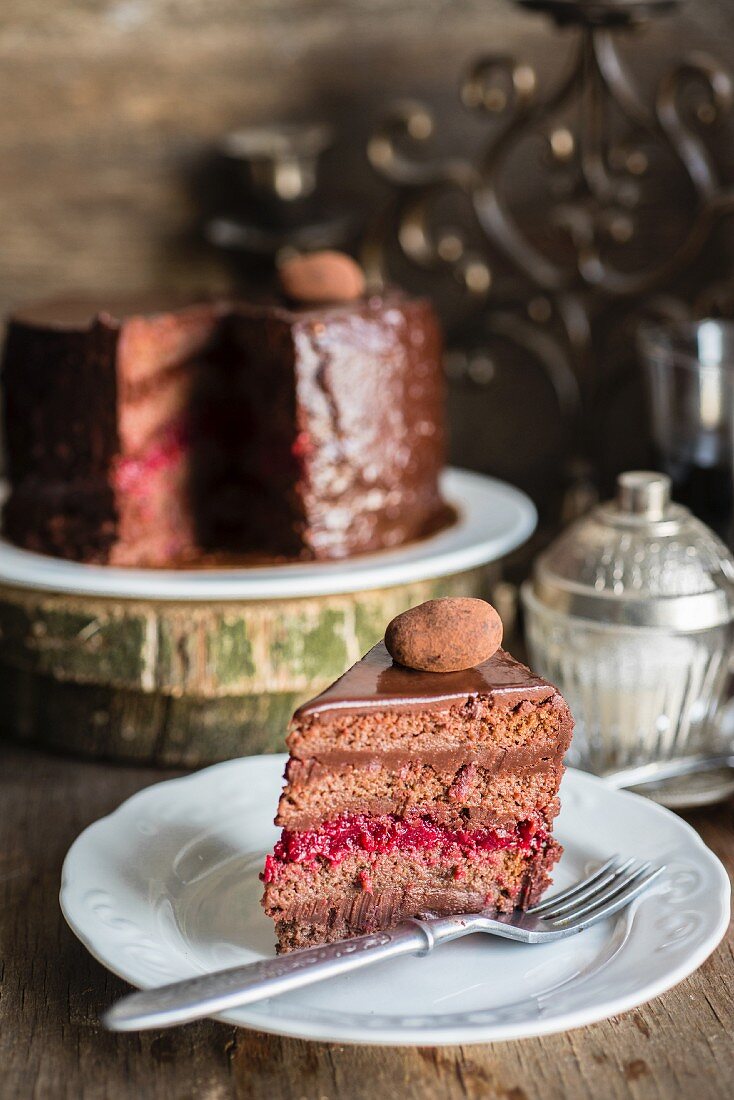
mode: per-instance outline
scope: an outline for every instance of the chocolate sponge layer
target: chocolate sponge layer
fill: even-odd
[[[555,815],[555,799],[563,770],[560,758],[550,761],[540,760],[528,767],[498,772],[471,762],[446,768],[423,762],[405,760],[399,768],[377,764],[356,767],[346,764],[331,767],[290,762],[287,770],[288,784],[280,802],[276,824],[292,829],[310,829],[342,812],[404,815],[413,811],[428,812],[432,819],[448,825],[467,823],[494,825],[526,819],[539,809]]]

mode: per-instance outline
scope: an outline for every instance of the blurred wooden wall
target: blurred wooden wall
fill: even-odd
[[[467,60],[483,50],[521,51],[543,67],[554,67],[560,50],[548,50],[545,19],[520,12],[501,0],[0,0],[0,311],[21,300],[74,289],[108,294],[164,285],[185,288],[215,286],[227,276],[218,256],[199,241],[200,203],[214,141],[226,130],[256,121],[311,116],[333,118],[343,133],[345,184],[368,200],[373,184],[362,154],[363,140],[389,100],[400,95],[421,95],[440,109],[448,134],[461,135],[469,125],[456,96],[456,81]],[[642,58],[668,57],[676,49],[698,45],[714,49],[734,64],[734,5],[716,0],[690,0],[680,16],[662,20],[641,39]]]

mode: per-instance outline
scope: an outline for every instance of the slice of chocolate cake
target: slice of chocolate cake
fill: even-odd
[[[391,926],[422,911],[440,915],[529,906],[542,894],[561,849],[552,838],[552,823],[559,809],[558,790],[572,729],[571,715],[558,691],[499,648],[489,658],[479,645],[477,664],[453,671],[425,671],[427,665],[400,651],[401,661],[423,665],[419,669],[394,660],[381,642],[335,684],[296,712],[288,736],[290,755],[276,822],[284,831],[264,869],[264,908],[275,922],[280,952]],[[435,600],[399,618],[434,613],[430,650],[439,654],[451,648],[444,619],[496,615],[482,600]]]

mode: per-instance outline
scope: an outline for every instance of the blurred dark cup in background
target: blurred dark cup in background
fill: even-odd
[[[695,322],[676,322],[646,323],[639,329],[638,344],[645,373],[649,397],[652,435],[658,467],[672,478],[674,499],[685,505],[732,547],[734,512],[734,321],[707,319]]]

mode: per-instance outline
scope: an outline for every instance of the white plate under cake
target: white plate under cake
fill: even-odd
[[[434,1045],[480,1042],[545,1034],[587,1024],[630,1009],[670,988],[697,968],[716,947],[728,926],[730,883],[722,865],[684,820],[640,797],[609,789],[602,780],[568,769],[561,787],[562,810],[553,831],[565,852],[554,873],[555,889],[563,889],[616,851],[667,865],[663,878],[625,913],[558,944],[527,946],[477,935],[445,946],[428,957],[401,959],[228,1013],[229,1022],[267,1032],[337,1042]],[[84,832],[72,846],[64,866],[61,899],[65,915],[78,936],[104,965],[141,989],[274,955],[274,928],[260,905],[262,867],[279,834],[271,819],[283,783],[284,755],[239,759],[145,789]]]

